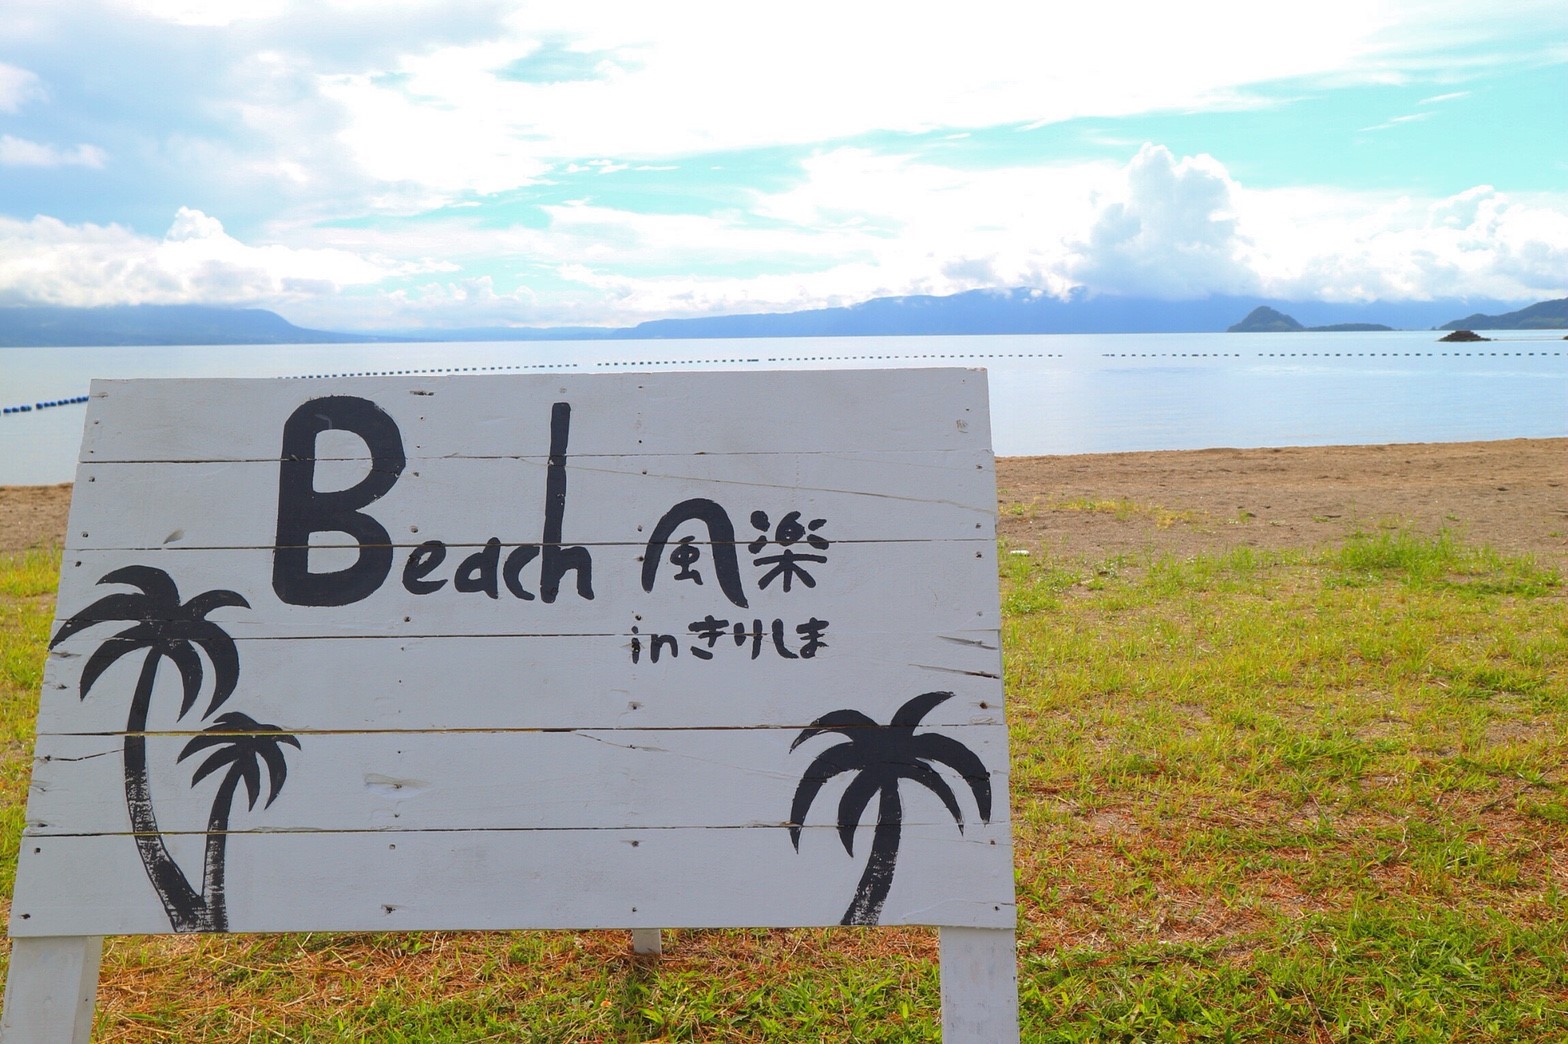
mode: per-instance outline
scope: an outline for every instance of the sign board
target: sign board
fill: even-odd
[[[92,391],[39,717],[36,757],[9,932],[20,941],[157,932],[921,924],[1005,934],[1009,980],[1014,906],[994,536],[994,482],[983,371],[885,371],[96,382]]]

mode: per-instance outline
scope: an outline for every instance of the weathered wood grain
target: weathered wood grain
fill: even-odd
[[[681,374],[346,378],[329,381],[221,379],[94,382],[80,461],[276,460],[282,423],[299,403],[328,394],[370,397],[397,419],[411,456],[475,457],[543,454],[547,450],[550,406],[568,400],[575,411],[570,443],[572,456],[658,454],[903,452],[963,448],[990,455],[989,411],[983,370],[867,370]],[[363,444],[347,437],[324,446],[325,456],[365,458]],[[934,383],[931,373],[950,375]]]
[[[494,831],[249,834],[235,839],[228,879],[230,930],[245,932],[308,930],[374,931],[487,929],[500,927],[573,928],[824,926],[838,924],[862,870],[871,841],[869,825],[856,831],[855,857],[846,854],[833,827],[813,827],[795,852],[784,828]],[[170,927],[129,842],[122,835],[33,838],[23,846],[11,935],[166,933]],[[901,861],[879,923],[1013,927],[1011,845],[978,829],[961,835],[949,824],[911,827],[904,833]],[[200,862],[200,840],[191,837],[190,856]]]
[[[798,729],[622,729],[618,730],[296,733],[301,748],[284,750],[287,783],[276,803],[264,808],[268,780],[261,778],[261,802],[247,812],[242,789],[228,832],[611,828],[620,826],[738,828],[787,826],[796,785],[817,754],[844,739],[828,734],[790,750]],[[126,833],[126,808],[101,798],[118,790],[123,776],[119,736],[41,736],[36,750],[26,824],[26,839],[69,833]],[[148,761],[157,769],[159,827],[165,833],[203,833],[222,772],[192,784],[202,753],[177,762],[190,734],[147,736]],[[948,725],[931,728],[967,746],[989,770],[987,782],[993,795],[1008,792],[1007,731],[1001,726]],[[905,782],[903,789],[903,823],[960,828],[934,792]],[[934,766],[956,796],[966,831],[984,829],[964,779],[949,767]],[[824,788],[816,814],[806,820],[831,824],[849,773]],[[992,828],[1002,829],[1008,820],[1005,802],[990,809]]]
[[[887,632],[920,631],[926,633],[998,628],[1000,615],[994,591],[988,599],[973,591],[973,576],[989,567],[995,576],[995,543],[990,539],[942,542],[846,542],[829,547],[827,564],[811,568],[816,587],[758,587],[755,568],[743,580],[747,605],[737,606],[709,580],[699,584],[674,580],[675,566],[664,565],[650,593],[641,587],[643,548],[626,544],[592,550],[593,599],[579,597],[569,576],[554,604],[540,599],[537,566],[522,570],[518,583],[533,597],[517,598],[498,580],[495,599],[483,592],[458,590],[454,579],[465,556],[451,553],[426,582],[446,581],[441,589],[425,594],[412,594],[402,582],[403,562],[395,559],[386,580],[365,598],[347,606],[301,608],[280,603],[272,585],[274,558],[272,548],[67,551],[62,568],[58,612],[67,615],[116,590],[101,580],[119,568],[140,564],[162,570],[174,579],[183,598],[211,589],[234,590],[246,599],[249,607],[225,607],[212,614],[237,638],[363,637],[367,636],[631,634],[631,629],[684,633],[689,622],[711,615],[733,621],[782,618],[792,627],[813,617]],[[354,554],[343,549],[324,549],[312,567],[322,572],[350,564]]]
[[[939,933],[942,1009],[942,1039],[945,1044],[991,1044],[1019,1040],[1016,940],[1012,925],[1001,928],[973,927],[943,927]]]
[[[86,1044],[90,1041],[103,939],[99,936],[60,937],[20,937],[12,940],[3,1009],[0,1013],[0,1039],[9,1044]]]
[[[753,510],[765,510],[774,522],[790,511],[828,520],[819,533],[829,540],[879,541],[994,538],[995,484],[970,451],[847,451],[809,454],[733,453],[693,455],[570,456],[566,536],[571,543],[644,545],[663,512],[695,495],[708,497],[729,508],[742,546],[761,534],[748,521]],[[277,446],[272,460],[108,463],[83,466],[77,480],[91,486],[92,500],[116,503],[116,511],[87,518],[88,502],[80,501],[67,532],[67,550],[260,547],[275,546],[275,514],[265,509],[278,484]],[[367,511],[383,522],[397,545],[411,548],[430,538],[470,549],[497,535],[506,545],[540,541],[545,497],[547,457],[541,451],[532,456],[411,458],[396,484]],[[347,488],[364,476],[368,462],[360,459],[318,464],[316,479],[323,488]],[[323,533],[315,546],[350,546],[354,542],[342,533]]]
[[[809,659],[779,660],[768,631],[756,660],[751,659],[752,639],[739,646],[726,637],[711,650],[692,634],[682,634],[678,655],[631,662],[631,634],[325,638],[237,638],[241,670],[235,697],[253,718],[292,730],[356,731],[365,729],[670,728],[700,722],[713,727],[804,727],[821,712],[854,705],[883,720],[911,695],[932,690],[953,690],[956,696],[932,714],[932,723],[993,724],[1003,721],[1003,706],[993,684],[1001,675],[1001,656],[994,631],[976,630],[943,635],[884,632],[850,621],[829,628],[828,647]],[[144,655],[130,652],[81,697],[81,675],[93,649],[89,634],[58,646],[47,660],[38,723],[39,735],[119,733],[127,720],[123,694],[135,685]],[[163,666],[150,727],[164,732],[202,729],[198,711],[181,719],[178,671]],[[852,653],[856,669],[845,672],[839,649]],[[207,682],[197,705],[205,709],[212,686]],[[758,671],[764,655],[779,669]],[[789,632],[789,648],[800,649],[799,636]],[[693,654],[693,647],[713,653],[707,661]]]

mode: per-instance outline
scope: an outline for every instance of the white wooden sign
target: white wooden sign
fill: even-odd
[[[82,1038],[102,934],[167,932],[929,924],[943,927],[944,1018],[950,1040],[1015,1040],[1014,902],[995,558],[994,487],[985,378],[978,370],[896,370],[638,375],[95,382],[92,392],[40,712],[35,764],[9,931],[16,942],[5,1012],[6,1040]]]

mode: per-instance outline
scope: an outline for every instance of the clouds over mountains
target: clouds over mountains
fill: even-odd
[[[181,207],[167,233],[162,238],[145,237],[119,225],[67,225],[53,218],[38,217],[26,222],[0,217],[0,305],[41,304],[83,307],[124,304],[244,304],[263,301],[285,305],[337,294],[356,285],[373,285],[393,273],[349,251],[269,245],[249,246],[226,234],[220,222],[200,212]]]
[[[1497,69],[1560,72],[1564,56],[1542,42],[1568,23],[1560,5],[1529,0],[1502,12],[1377,0],[1327,0],[1309,10],[1222,3],[1209,19],[1155,4],[1135,27],[1108,5],[1067,13],[1040,27],[1037,4],[993,5],[951,20],[914,19],[901,6],[801,4],[742,12],[729,5],[574,5],[267,0],[219,5],[170,0],[17,0],[0,33],[0,303],[256,303],[312,326],[627,324],[656,317],[815,308],[892,295],[1013,287],[1181,298],[1227,293],[1338,300],[1467,296],[1523,301],[1561,294],[1568,269],[1568,192],[1541,184],[1538,164],[1499,153],[1487,179],[1440,171],[1445,155],[1415,148],[1413,135],[1477,129],[1472,106],[1505,96]]]

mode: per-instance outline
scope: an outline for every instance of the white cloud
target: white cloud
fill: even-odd
[[[1433,116],[1433,112],[1422,112],[1392,117],[1381,123],[1360,128],[1358,133],[1369,133],[1392,129],[1400,125],[1427,120]]]
[[[0,112],[14,113],[20,110],[25,102],[43,97],[43,90],[37,75],[28,70],[0,62]]]
[[[1100,201],[1088,237],[1073,244],[1075,256],[1068,266],[1070,277],[1099,291],[1183,299],[1213,293],[1243,293],[1255,290],[1257,281],[1246,260],[1251,246],[1242,235],[1234,195],[1237,187],[1222,164],[1206,154],[1177,160],[1165,146],[1145,145],[1121,173],[1118,185]]]
[[[1286,298],[1335,300],[1408,299],[1461,296],[1522,300],[1561,296],[1568,286],[1568,196],[1515,199],[1488,186],[1440,199],[1313,190],[1283,190],[1265,193],[1242,193],[1241,204],[1249,233],[1260,246],[1251,259],[1265,293]]]
[[[156,240],[115,225],[69,225],[44,216],[26,222],[0,218],[0,300],[17,303],[93,306],[129,303],[279,303],[376,283],[396,271],[341,250],[294,249],[279,245],[248,246],[227,235],[219,222],[198,211],[181,208],[166,238]]]
[[[1476,64],[1561,59],[1568,14],[1560,0],[1481,5],[1469,0],[1324,0],[1309,7],[1212,0],[1193,5],[984,3],[936,18],[906,4],[808,1],[772,8],[715,2],[534,4],[497,0],[442,4],[389,0],[98,0],[83,4],[14,0],[27,17],[0,19],[0,41],[53,39],[54,52],[6,51],[33,70],[0,63],[0,112],[21,114],[0,134],[0,167],[113,167],[113,190],[86,203],[63,196],[76,179],[28,176],[0,222],[0,298],[86,304],[141,300],[271,304],[319,325],[629,322],[668,315],[795,309],[856,302],[871,296],[1021,286],[1167,296],[1250,291],[1345,299],[1456,293],[1518,298],[1562,292],[1568,199],[1510,197],[1485,186],[1446,200],[1307,188],[1257,191],[1232,176],[1247,155],[1184,156],[1133,140],[1115,152],[1129,162],[1046,162],[982,129],[1046,125],[1071,118],[1257,107],[1351,83],[1434,83],[1355,121],[1388,128],[1442,112]],[[721,210],[701,177],[656,179],[679,188],[651,204],[636,170],[730,163],[725,151],[752,149],[761,187],[746,193],[747,171],[724,174]],[[165,236],[28,215],[135,215],[145,199],[199,199],[207,212],[182,210]],[[76,69],[72,24],[94,43]],[[898,132],[937,132],[900,151]],[[1024,138],[1074,144],[1049,132]]]
[[[1148,144],[1121,167],[1089,164],[969,171],[848,148],[814,157],[801,185],[756,197],[752,210],[704,216],[644,214],[589,204],[551,207],[547,228],[499,227],[463,219],[399,221],[380,229],[277,225],[260,246],[235,239],[212,215],[182,207],[163,237],[146,237],[119,226],[0,219],[0,301],[81,305],[136,302],[257,304],[278,308],[295,321],[330,328],[507,324],[628,324],[659,317],[788,310],[851,304],[876,296],[1027,286],[1058,295],[1077,284],[1102,292],[1171,297],[1250,292],[1295,299],[1353,300],[1477,296],[1514,300],[1561,295],[1568,266],[1568,199],[1552,196],[1515,199],[1484,185],[1442,200],[1316,189],[1248,190],[1212,156],[1182,157]]]
[[[65,149],[21,139],[8,134],[0,136],[0,167],[46,167],[79,166],[100,169],[104,164],[106,156],[103,150],[93,145],[81,144]]]
[[[1478,296],[1517,300],[1561,295],[1568,266],[1568,197],[1514,200],[1485,186],[1448,198],[1423,200],[1321,189],[1247,190],[1213,156],[1177,157],[1161,146],[1147,145],[1119,170],[1095,165],[968,172],[848,150],[825,154],[809,164],[810,179],[785,193],[758,198],[757,212],[794,226],[770,231],[769,256],[817,254],[819,265],[747,276],[703,274],[630,275],[616,258],[673,257],[677,266],[744,234],[718,223],[660,225],[656,234],[641,216],[596,209],[582,226],[583,250],[560,227],[537,235],[579,259],[560,268],[563,276],[599,293],[599,306],[621,323],[653,317],[784,310],[848,304],[874,296],[919,293],[945,294],[986,287],[1033,287],[1057,295],[1078,284],[1105,293],[1172,298],[1247,293],[1298,299],[1354,300]]]
[[[443,192],[497,192],[535,182],[551,165],[593,156],[623,161],[847,139],[878,131],[908,132],[1051,123],[1076,117],[1266,105],[1253,90],[1263,84],[1320,80],[1337,84],[1399,82],[1418,71],[1446,68],[1456,47],[1477,47],[1537,15],[1544,25],[1565,23],[1555,5],[1530,0],[1503,19],[1470,3],[1414,4],[1388,0],[1325,0],[1310,7],[1213,0],[1201,6],[1093,4],[1051,9],[1048,22],[1037,4],[1001,3],[967,7],[962,18],[921,17],[905,5],[802,0],[777,13],[718,2],[653,5],[625,2],[513,7],[506,30],[488,39],[407,53],[392,64],[323,75],[318,90],[344,114],[343,143],[364,170],[385,181],[418,183]],[[549,62],[530,80],[529,61],[565,53],[576,56],[588,74],[553,78]]]

